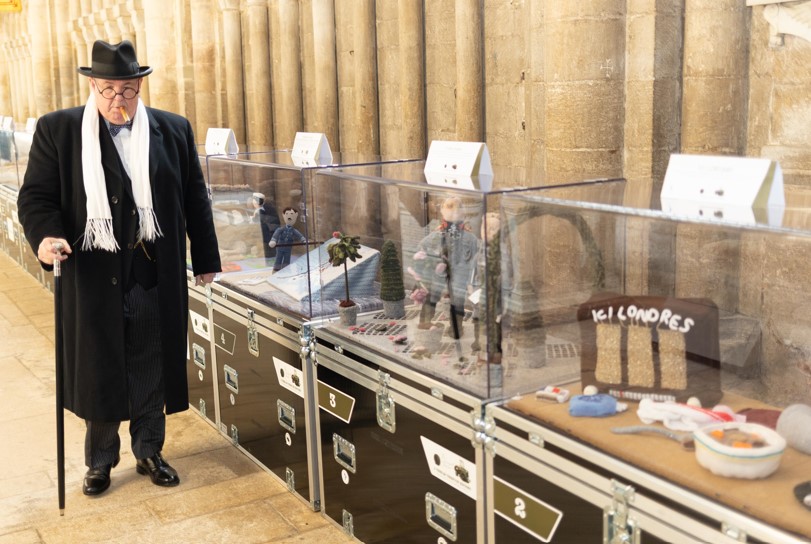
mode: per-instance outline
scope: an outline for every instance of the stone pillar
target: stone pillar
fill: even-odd
[[[135,47],[140,65],[150,65],[147,56],[148,52],[146,30],[146,23],[142,0],[127,0],[126,6],[130,16],[134,30],[135,40],[132,42]],[[151,90],[150,85],[151,75],[143,79],[140,96],[146,105],[154,105],[150,103]]]
[[[296,132],[302,131],[303,125],[303,116],[301,59],[302,57],[299,22],[299,0],[271,0],[271,20],[270,49],[272,56],[272,83],[273,101],[276,106],[274,112],[274,141],[279,149],[292,148]]]
[[[683,33],[683,0],[644,0],[629,4],[626,23],[626,75],[624,169],[626,179],[625,204],[634,207],[658,207],[662,183],[670,154],[679,150],[679,130],[681,118],[681,57],[678,37]],[[660,264],[650,277],[651,257],[665,248],[674,249],[675,239],[671,230],[650,231],[636,225],[625,230],[627,253],[625,257],[625,288],[627,292],[656,292],[673,294],[673,277],[662,277],[662,270],[672,270],[676,263]]]
[[[174,38],[177,28],[174,15],[173,2],[167,7],[167,0],[143,0],[143,19],[147,34],[146,48],[137,51],[139,64],[152,66],[154,70],[149,76],[150,106],[183,114],[184,110],[181,100],[182,97],[177,75],[178,54]],[[171,16],[167,16],[167,11],[171,12]]]
[[[749,45],[748,41],[749,27],[747,5],[736,0],[685,0],[684,31],[684,51],[681,153],[726,154],[743,154],[746,148]]]
[[[245,10],[246,31],[245,46],[248,58],[245,64],[246,78],[246,142],[250,150],[272,149],[273,145],[273,119],[271,103],[271,74],[268,50],[269,40],[269,26],[266,0],[247,0]]]
[[[625,2],[621,0],[594,0],[589,2],[550,2],[545,5],[545,104],[544,108],[546,179],[549,185],[595,177],[620,177],[623,173],[623,123],[625,76]]]
[[[401,141],[397,151],[402,157],[421,158],[426,157],[425,80],[425,47],[423,7],[423,0],[400,0],[398,4],[399,69],[400,127]]]
[[[177,76],[181,84],[180,92],[182,100],[181,105],[182,109],[177,112],[185,115],[193,127],[196,125],[195,91],[193,48],[192,22],[189,2],[180,0],[177,4],[178,13],[177,18],[179,27],[176,38],[177,64]]]
[[[12,60],[9,53],[7,37],[11,35],[8,31],[8,24],[4,21],[0,20],[0,35],[6,37],[0,43],[0,59],[7,68],[4,70],[0,70],[0,116],[9,116],[12,112],[12,97],[11,88]]]
[[[25,32],[20,51],[21,55],[20,60],[23,74],[22,83],[22,89],[25,107],[19,120],[23,124],[29,116],[36,116],[37,106],[34,88],[35,90],[34,71],[32,66],[31,39],[29,32]]]
[[[355,102],[356,147],[359,152],[378,155],[380,151],[378,93],[375,0],[357,0],[354,5],[354,18]]]
[[[479,0],[456,0],[456,21],[455,25],[456,45],[456,138],[461,141],[484,141],[484,101],[483,58],[483,18]]]
[[[222,38],[225,55],[225,71],[226,83],[227,115],[225,121],[225,126],[233,130],[238,143],[243,147],[246,142],[244,108],[244,92],[242,68],[243,66],[242,51],[241,47],[242,43],[239,6],[239,0],[220,0],[220,7],[223,13],[223,34]]]
[[[43,25],[38,15],[48,10],[47,0],[29,0],[28,32],[31,42],[30,48],[31,52],[31,86],[28,90],[34,101],[34,106],[29,113],[29,116],[37,117],[56,109],[56,82],[53,76],[50,42],[52,26]]]
[[[25,98],[23,82],[23,73],[21,59],[21,38],[17,38],[8,43],[8,51],[11,62],[11,79],[12,109],[7,115],[11,115],[18,124],[23,117],[24,103],[27,99]],[[18,36],[19,32],[14,34]]]
[[[299,26],[299,4],[297,0],[277,0],[272,3],[272,28],[270,49],[273,54],[272,73],[274,103],[279,106],[274,110],[274,140],[279,148],[292,148],[295,133],[303,129],[303,116],[300,31]]]
[[[92,58],[92,47],[94,40],[91,29],[89,27],[87,16],[82,15],[77,20],[76,25],[77,37],[78,41],[77,46],[77,54],[79,58],[78,66],[91,66]],[[77,72],[75,75],[79,91],[79,104],[86,103],[89,90],[89,86],[86,77]],[[142,99],[143,97],[143,89],[142,91]]]
[[[119,5],[115,5],[106,8],[101,13],[103,19],[104,33],[105,39],[111,43],[119,43],[123,40],[122,28],[119,22]]]
[[[337,150],[341,149],[338,130],[338,102],[335,15],[333,0],[312,0],[313,49],[314,61],[314,88],[315,114],[312,125],[307,130],[326,134],[332,149]]]
[[[745,3],[723,0],[713,2],[697,0],[685,0],[684,50],[681,152],[686,153],[742,155],[746,150],[748,98],[749,35],[748,9]],[[730,236],[703,233],[702,229],[683,226],[677,232],[678,256],[675,274],[675,296],[692,296],[693,285],[704,284],[717,287],[711,291],[711,297],[721,310],[736,311],[739,307],[740,290],[733,288],[747,271],[728,265],[740,261],[736,254],[724,259],[730,247]],[[751,248],[744,240],[740,247]],[[712,255],[708,256],[706,250],[713,247]]]
[[[205,141],[205,137],[207,129],[220,126],[219,117],[220,112],[217,89],[216,66],[217,54],[216,17],[213,0],[191,0],[191,8],[192,26],[195,38],[192,42],[195,100],[196,123],[195,130],[197,140],[201,143]]]
[[[57,2],[54,6],[54,22],[53,27],[55,31],[55,53],[54,58],[56,62],[56,84],[53,90],[56,108],[60,109],[76,105],[76,97],[73,84],[74,78],[72,73],[76,68],[73,62],[73,47],[70,34],[70,25],[69,2]]]

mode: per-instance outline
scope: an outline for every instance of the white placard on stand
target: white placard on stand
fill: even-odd
[[[29,117],[27,120],[26,124],[25,131],[33,134],[35,131],[37,119],[33,117]]]
[[[207,155],[216,155],[227,154],[229,155],[238,153],[238,147],[233,130],[228,128],[209,128],[206,136],[205,151]]]
[[[0,129],[7,131],[13,131],[14,128],[13,117],[9,116],[3,117],[1,126],[0,124]]]
[[[450,187],[458,187],[488,191],[492,188],[493,170],[487,146],[481,142],[463,142],[434,140],[431,144],[424,168],[424,174],[429,184]]]
[[[661,193],[662,211],[679,215],[752,224],[760,222],[775,226],[781,225],[785,202],[782,172],[778,163],[767,158],[673,154],[670,158]]]
[[[321,133],[297,132],[294,141],[293,149],[291,155],[294,164],[301,167],[316,166],[324,166],[332,164],[333,158],[329,144],[325,134]]]

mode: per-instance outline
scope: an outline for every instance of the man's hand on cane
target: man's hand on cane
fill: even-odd
[[[72,249],[66,240],[62,238],[46,237],[41,242],[38,248],[37,256],[40,261],[47,265],[53,265],[55,259],[62,261],[67,259],[68,255],[72,253]],[[61,248],[57,245],[61,243]]]

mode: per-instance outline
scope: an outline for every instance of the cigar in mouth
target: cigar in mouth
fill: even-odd
[[[130,118],[125,107],[124,106],[120,106],[122,107],[119,107],[120,112],[123,117],[125,122],[129,122],[130,120]]]

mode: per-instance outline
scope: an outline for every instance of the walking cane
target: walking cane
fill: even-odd
[[[55,359],[56,405],[57,453],[58,500],[60,515],[64,517],[65,501],[64,443],[64,411],[63,388],[63,334],[61,280],[61,262],[58,258],[64,246],[58,242],[52,245],[57,254],[53,264],[54,282],[55,334]]]

